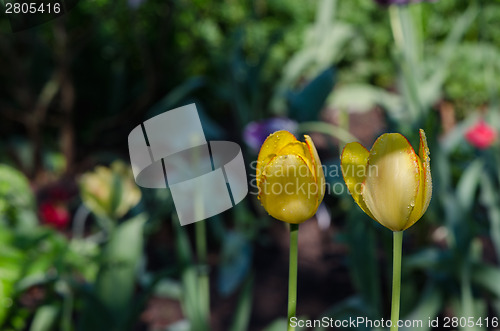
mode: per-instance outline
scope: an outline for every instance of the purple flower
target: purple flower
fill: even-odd
[[[298,124],[294,121],[290,119],[282,117],[275,117],[256,122],[252,122],[248,123],[244,130],[243,135],[244,140],[249,147],[256,152],[258,152],[261,146],[267,137],[272,133],[276,131],[282,130],[286,130],[293,134],[296,132]]]
[[[406,5],[412,3],[423,2],[421,1],[433,2],[437,0],[374,0],[380,5],[386,6],[393,5]]]

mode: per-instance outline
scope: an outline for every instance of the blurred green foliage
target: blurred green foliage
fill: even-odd
[[[243,128],[251,121],[278,115],[298,119],[301,132],[318,132],[339,139],[341,144],[354,138],[349,132],[349,114],[381,109],[389,131],[409,132],[409,140],[416,139],[414,127],[424,127],[429,138],[435,187],[433,200],[428,212],[411,233],[404,264],[402,317],[422,319],[445,314],[484,316],[500,314],[500,290],[498,286],[500,246],[500,152],[498,143],[486,150],[477,150],[464,140],[464,132],[483,116],[498,132],[500,125],[498,111],[500,38],[498,1],[440,1],[415,5],[399,13],[408,42],[395,47],[389,11],[370,0],[328,1],[255,0],[214,2],[199,0],[146,0],[133,7],[130,1],[84,0],[62,18],[22,32],[0,35],[0,137],[0,263],[0,329],[5,330],[127,330],[136,327],[151,295],[181,303],[183,319],[167,330],[207,330],[211,297],[206,293],[208,276],[215,276],[208,287],[222,297],[238,297],[227,327],[232,331],[251,329],[256,248],[269,244],[269,223],[252,197],[226,214],[211,218],[206,229],[192,231],[178,226],[169,191],[138,190],[123,164],[100,168],[81,177],[81,192],[66,206],[72,211],[71,229],[56,230],[41,224],[37,209],[43,184],[81,174],[93,164],[108,164],[127,156],[125,137],[139,122],[182,104],[196,100],[207,138],[241,141]],[[343,260],[355,292],[320,315],[342,319],[351,316],[383,317],[388,267],[382,256],[389,256],[388,235],[361,213],[347,194],[333,194],[326,201],[341,232],[334,239],[350,249]],[[451,103],[457,123],[444,137],[439,114],[441,101]],[[339,126],[318,121],[325,106],[341,111]],[[322,152],[336,165],[338,147],[329,142]],[[284,321],[276,319],[266,330],[282,330]],[[9,31],[8,20],[0,18],[0,30]],[[244,150],[249,161],[253,152]]]

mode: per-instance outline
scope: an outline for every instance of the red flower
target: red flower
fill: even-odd
[[[65,206],[58,204],[47,202],[41,204],[39,208],[39,212],[43,222],[58,229],[62,229],[68,224],[70,219],[70,215],[68,211]]]
[[[481,120],[473,126],[466,132],[465,137],[468,142],[475,147],[481,149],[485,149],[491,146],[496,139],[497,135],[497,132],[483,120]]]

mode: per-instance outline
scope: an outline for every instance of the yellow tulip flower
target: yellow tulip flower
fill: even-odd
[[[299,224],[312,217],[315,213],[324,196],[325,188],[325,180],[323,170],[314,144],[309,136],[305,135],[305,143],[298,141],[289,131],[277,131],[269,136],[263,144],[258,156],[256,181],[259,188],[259,198],[263,206],[270,215],[277,219],[288,223]]]
[[[349,190],[356,202],[366,214],[387,228],[395,232],[407,229],[420,219],[427,209],[431,199],[432,191],[432,181],[431,177],[429,151],[424,130],[420,129],[420,138],[419,155],[417,155],[407,139],[399,133],[384,134],[378,138],[369,152],[359,143],[350,143],[345,146],[341,158],[341,166],[344,179]]]
[[[126,214],[132,208],[138,204],[141,199],[141,191],[135,184],[131,169],[123,161],[114,161],[109,167],[97,166],[94,171],[83,174],[80,180],[80,191],[83,203],[93,212],[100,216],[112,219],[118,219]]]

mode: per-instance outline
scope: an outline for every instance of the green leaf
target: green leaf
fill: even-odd
[[[473,300],[471,300],[470,311],[464,311],[464,306],[463,301],[457,296],[451,298],[450,303],[450,310],[454,312],[454,315],[460,319],[462,317],[468,318],[472,316],[478,318],[475,318],[476,322],[479,317],[484,317],[488,316],[488,306],[486,301],[484,298],[480,298]],[[485,323],[481,326],[476,326],[476,328],[458,328],[458,330],[470,331],[483,330],[489,330],[489,328],[486,328],[486,323],[482,322]]]
[[[341,59],[347,49],[346,44],[355,36],[355,32],[351,25],[345,23],[338,20],[336,16],[336,9],[338,1],[334,0],[322,0],[317,2],[316,9],[316,17],[315,22],[308,25],[304,32],[304,39],[303,46],[285,65],[283,71],[283,76],[276,89],[271,102],[271,107],[275,115],[284,115],[285,107],[285,100],[283,100],[289,90],[295,87],[300,80],[310,80],[314,77],[320,75],[324,68],[336,63]],[[316,119],[310,116],[307,120]]]
[[[468,8],[458,19],[455,23],[451,25],[452,29],[448,35],[442,48],[439,57],[439,61],[444,68],[443,63],[447,63],[455,50],[460,41],[471,25],[473,23],[479,12],[477,5],[475,3],[471,3]]]
[[[320,112],[323,108],[327,99],[333,88],[335,81],[335,70],[332,68],[328,68],[322,72],[305,86],[300,92],[296,93],[291,92],[288,96],[288,100],[290,111],[290,116],[300,122],[317,120]]]
[[[220,291],[222,295],[229,295],[238,287],[245,278],[249,272],[252,258],[252,246],[244,235],[238,232],[227,232],[222,245],[221,260],[217,281],[218,290]]]
[[[434,57],[434,62],[430,63],[431,73],[433,74],[419,84],[419,96],[425,107],[431,107],[434,103],[438,101],[442,93],[443,84],[447,76],[450,69],[449,65],[451,58],[459,45],[462,38],[476,18],[478,11],[476,4],[471,4],[468,9],[464,12],[452,26],[452,29],[448,35],[442,47],[438,56]]]
[[[363,84],[350,84],[336,87],[331,96],[329,101],[329,105],[335,108],[344,109],[350,112],[366,112],[371,110],[376,106],[381,106],[393,113],[397,117],[396,113],[400,112],[403,107],[401,97],[393,93],[388,92],[383,89],[371,85]]]
[[[449,252],[443,251],[433,248],[426,248],[409,256],[405,256],[404,267],[407,269],[422,269],[424,270],[429,269],[433,269],[439,265],[443,265],[448,259],[449,261],[450,254]]]
[[[25,256],[23,252],[14,247],[8,242],[4,230],[0,228],[1,233],[0,236],[0,242],[2,243],[0,246],[0,324],[1,326],[13,301],[14,285],[21,275],[22,267],[25,260]]]
[[[190,324],[188,320],[183,320],[176,322],[165,329],[165,331],[190,331],[192,330]]]
[[[429,330],[431,329],[428,324],[428,319],[434,319],[439,313],[441,309],[443,302],[443,298],[439,288],[437,288],[435,284],[431,283],[426,287],[418,304],[415,308],[411,313],[404,317],[404,320],[418,321],[422,321],[422,327],[419,327],[418,330]],[[399,328],[400,331],[412,330],[416,328],[404,327],[404,326]]]
[[[9,200],[9,202],[16,205],[16,207],[27,207],[32,208],[34,205],[34,197],[30,186],[27,178],[22,173],[15,169],[7,165],[0,164],[0,198]]]
[[[193,265],[185,268],[181,275],[183,289],[181,303],[183,312],[188,319],[192,327],[191,331],[201,331],[208,330],[207,324],[209,322],[205,320],[200,301],[206,299],[200,299],[200,293],[198,289],[199,288],[198,271]]]
[[[0,221],[4,219],[22,229],[31,229],[38,223],[34,209],[35,207],[35,200],[28,179],[19,171],[7,165],[0,164]]]
[[[267,327],[263,330],[266,331],[280,331],[287,330],[287,320],[285,319],[278,319],[273,322]]]
[[[188,236],[185,228],[180,225],[179,221],[177,216],[173,216],[173,221],[176,234],[176,249],[177,257],[181,266],[185,266],[190,265],[193,261],[193,253],[190,244]]]
[[[370,313],[370,308],[366,306],[366,305],[362,298],[356,296],[352,296],[336,304],[327,310],[322,316],[330,319],[337,320],[348,320],[352,319],[356,320],[356,318],[360,317],[373,319],[375,318]],[[369,328],[364,324],[358,326],[357,330],[369,330]],[[317,327],[314,331],[322,331],[327,330],[325,327]],[[352,329],[348,327],[343,329]]]
[[[500,216],[499,197],[494,187],[492,178],[486,173],[481,173],[481,191],[480,200],[483,205],[487,208],[490,225],[490,231],[492,240],[494,245],[497,258],[500,257]]]
[[[182,288],[181,284],[177,281],[169,278],[164,278],[158,282],[154,288],[154,295],[159,297],[168,298],[176,300],[180,299],[182,295]]]
[[[346,144],[350,142],[358,141],[358,139],[349,132],[339,126],[334,125],[326,122],[315,121],[313,122],[305,122],[298,125],[297,132],[300,133],[306,133],[315,132],[324,134],[332,137],[338,139],[341,143]]]
[[[287,320],[283,318],[280,318],[271,323],[270,325],[266,327],[263,331],[280,331],[287,330]],[[295,331],[305,331],[308,329],[305,327],[297,327],[296,326]],[[308,319],[305,317],[298,317],[298,320],[304,321]]]
[[[140,214],[134,218],[126,221],[120,225],[112,235],[109,241],[103,249],[102,258],[102,264],[98,276],[96,284],[96,296],[111,313],[116,322],[122,321],[127,318],[127,313],[132,303],[137,270],[143,247],[143,228],[146,218],[144,214]]]
[[[176,233],[176,251],[179,265],[182,269],[181,280],[182,289],[181,300],[181,304],[184,315],[187,317],[191,326],[191,330],[196,331],[207,330],[207,322],[204,317],[200,303],[201,300],[205,300],[206,298],[200,299],[199,284],[199,271],[193,264],[193,255],[186,229],[180,225],[178,218],[175,214],[173,220],[174,226]]]
[[[56,319],[59,313],[59,307],[55,305],[46,305],[38,308],[35,314],[34,319],[31,326],[30,331],[49,331],[54,330]]]
[[[248,330],[249,323],[250,319],[252,304],[253,292],[253,276],[249,276],[243,286],[235,312],[230,330],[233,331],[244,331]]]
[[[498,298],[500,298],[500,281],[499,283],[500,275],[500,268],[482,263],[480,264],[476,264],[471,267],[471,279],[472,283],[479,286],[495,295]]]
[[[16,284],[15,288],[17,292],[21,292],[27,290],[33,286],[45,284],[55,280],[57,278],[53,275],[51,275],[44,272],[45,273],[38,273],[25,276],[19,279],[16,283]]]
[[[117,326],[114,317],[109,310],[97,296],[95,289],[87,286],[82,286],[78,288],[80,290],[79,295],[83,300],[84,305],[82,314],[79,317],[79,325],[78,330],[107,331],[125,331]]]
[[[464,137],[467,130],[475,123],[479,120],[480,116],[478,114],[474,114],[469,116],[465,119],[457,124],[441,141],[440,146],[440,152],[445,154],[449,154],[456,150],[460,145],[464,143]]]
[[[469,212],[474,202],[474,198],[477,188],[479,184],[481,175],[483,171],[483,163],[481,159],[477,159],[470,164],[464,172],[461,177],[457,185],[456,192],[458,201],[460,205],[465,212]]]
[[[377,248],[375,230],[371,223],[359,221],[360,213],[357,209],[350,213],[346,234],[345,233],[349,246],[349,262],[351,275],[354,285],[367,306],[367,313],[371,316],[380,316],[381,298],[380,287],[381,289],[380,270],[376,254]],[[358,249],[363,246],[362,250]]]

